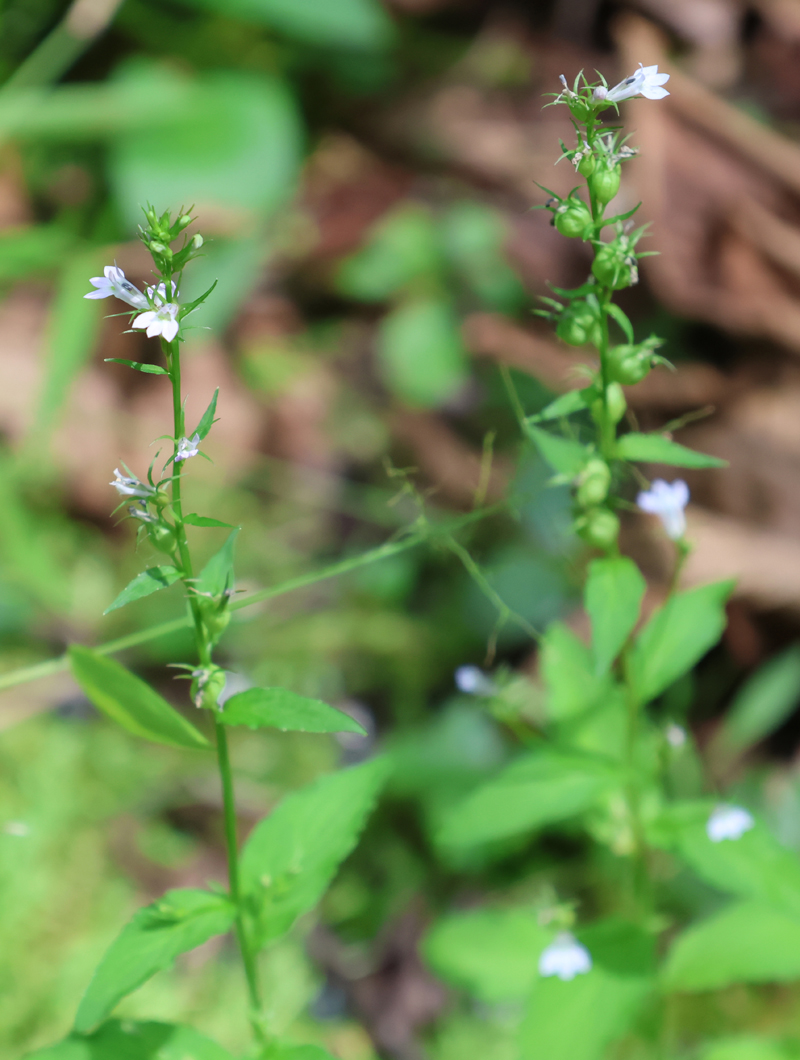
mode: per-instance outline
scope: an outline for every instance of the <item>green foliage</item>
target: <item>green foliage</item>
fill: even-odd
[[[757,743],[781,725],[795,708],[800,698],[800,647],[793,645],[760,667],[738,692],[714,738],[714,746],[724,753],[738,753]]]
[[[643,702],[652,700],[692,667],[717,641],[725,625],[725,603],[733,588],[733,582],[724,581],[675,594],[653,614],[635,641],[630,660],[632,682],[637,694]]]
[[[169,586],[179,579],[180,575],[178,569],[170,565],[164,565],[149,568],[136,576],[105,610],[104,615]]]
[[[235,917],[235,909],[226,896],[200,890],[182,889],[167,892],[161,899],[137,912],[105,954],[81,1001],[75,1020],[75,1028],[80,1033],[87,1033],[108,1016],[120,1000],[138,987],[158,971],[170,966],[178,955],[193,949],[214,936],[227,933]]]
[[[253,830],[242,852],[241,863],[242,886],[259,944],[264,945],[284,935],[299,916],[317,905],[339,865],[354,847],[386,776],[386,761],[377,759],[359,766],[323,777],[313,784],[286,797],[278,807]]]
[[[60,1043],[29,1054],[28,1060],[190,1060],[232,1060],[231,1055],[223,1048],[191,1027],[162,1023],[109,1020],[88,1036],[76,1033]]]
[[[366,246],[360,251],[343,262],[337,274],[337,286],[345,294],[363,301],[381,301],[418,282],[424,287],[441,273],[443,263],[435,225],[429,213],[416,206],[393,212],[374,229]]]
[[[379,337],[378,354],[384,379],[394,395],[411,406],[435,407],[453,397],[466,380],[466,358],[456,322],[449,304],[441,299],[430,298],[408,301],[392,311],[382,320]]]
[[[168,375],[165,369],[157,365],[118,358],[105,358],[106,363],[115,363],[122,364],[144,374],[157,375]]]
[[[239,528],[235,528],[228,536],[224,544],[208,561],[201,571],[195,583],[195,587],[198,593],[218,596],[233,588],[234,572],[234,551]]]
[[[585,447],[576,441],[548,433],[532,425],[529,420],[527,427],[527,433],[545,459],[559,474],[572,478],[578,474],[587,460],[587,455]]]
[[[541,644],[541,671],[549,691],[548,712],[553,719],[562,721],[591,709],[609,695],[610,682],[605,673],[597,674],[597,669],[591,651],[574,633],[561,623],[553,621],[548,628]]]
[[[616,455],[621,459],[689,468],[700,469],[719,468],[727,466],[727,461],[689,449],[659,434],[649,434],[629,433],[621,437],[617,444]]]
[[[365,731],[360,724],[348,715],[319,700],[308,698],[283,688],[253,688],[234,695],[226,700],[218,719],[227,726],[246,726],[254,729],[270,727],[282,730],[320,733],[351,732],[366,735]]]
[[[592,647],[596,673],[601,674],[607,672],[630,636],[638,620],[646,586],[645,580],[634,563],[626,557],[610,557],[593,561],[590,565],[584,592],[585,608],[592,621]]]
[[[70,664],[74,677],[94,706],[134,735],[171,746],[195,749],[207,749],[210,745],[200,732],[187,721],[147,684],[115,661],[88,648],[72,644],[69,650]]]
[[[205,439],[209,433],[215,421],[216,409],[219,392],[219,387],[217,387],[211,400],[196,428],[188,436],[193,438],[196,434],[201,441]]]

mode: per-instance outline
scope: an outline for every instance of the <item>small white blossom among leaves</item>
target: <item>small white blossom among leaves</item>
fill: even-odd
[[[456,669],[454,676],[456,686],[462,693],[487,696],[493,695],[497,690],[495,682],[476,666],[464,665]]]
[[[110,483],[118,492],[120,496],[135,497],[145,499],[151,497],[155,494],[156,490],[147,484],[142,482],[134,476],[130,475],[123,475],[118,468],[114,472],[115,477],[114,481]]]
[[[686,530],[685,508],[689,499],[688,485],[681,479],[669,483],[659,478],[653,481],[650,491],[638,493],[637,504],[641,510],[658,516],[668,536],[675,541],[682,538]]]
[[[558,976],[562,980],[572,980],[576,975],[588,973],[592,967],[591,957],[587,949],[568,932],[562,932],[556,938],[541,954],[538,967],[539,973],[542,977]]]
[[[179,440],[176,454],[174,459],[176,463],[178,462],[198,455],[199,450],[200,436],[196,432],[191,439],[184,437]]]
[[[91,277],[89,282],[97,289],[83,296],[87,299],[100,299],[113,296],[138,309],[148,309],[148,302],[146,296],[127,279],[122,269],[115,266],[105,266],[104,271],[104,277]]]
[[[659,74],[657,65],[645,67],[640,63],[639,70],[629,77],[610,89],[600,85],[592,91],[594,100],[615,103],[640,95],[652,100],[664,98],[670,94],[667,90],[662,87],[670,78],[669,74]]]
[[[178,333],[179,327],[177,316],[179,309],[179,305],[175,303],[167,303],[142,313],[133,320],[132,327],[136,329],[145,329],[148,337],[162,336],[166,342],[172,342]]]
[[[744,808],[731,805],[720,805],[713,810],[706,824],[706,830],[708,837],[712,842],[717,843],[726,840],[738,840],[746,832],[753,828],[755,823],[751,814]]]

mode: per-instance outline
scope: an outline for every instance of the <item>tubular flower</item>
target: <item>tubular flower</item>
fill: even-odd
[[[148,337],[162,336],[166,342],[172,342],[178,333],[179,325],[177,318],[179,307],[177,303],[167,303],[142,313],[133,320],[132,327],[138,329],[145,329]]]
[[[118,492],[120,496],[126,496],[147,499],[152,497],[156,492],[154,488],[140,481],[134,476],[122,474],[119,469],[115,469],[114,473],[115,477],[114,481],[110,483]]]
[[[653,100],[664,98],[670,94],[667,90],[662,87],[670,78],[669,74],[659,74],[657,65],[645,67],[640,63],[639,70],[615,86],[609,89],[603,86],[596,87],[593,92],[593,99],[599,102],[616,103],[640,95]]]
[[[713,810],[706,824],[706,830],[708,837],[712,842],[717,843],[726,840],[738,840],[746,832],[753,828],[755,823],[751,814],[744,808],[731,805],[720,805]]]
[[[148,301],[144,294],[135,287],[125,276],[124,272],[116,266],[105,266],[104,271],[104,277],[91,277],[89,282],[97,289],[84,295],[88,299],[99,299],[114,296],[137,309],[148,309]]]
[[[572,980],[576,975],[588,973],[592,967],[591,957],[587,949],[581,944],[569,932],[562,932],[541,954],[538,967],[539,973],[542,977],[558,976],[561,980]]]
[[[678,540],[683,537],[686,527],[685,508],[689,499],[688,485],[680,479],[670,483],[660,479],[653,480],[650,491],[638,493],[637,504],[641,510],[658,516],[668,536],[673,540]]]
[[[174,458],[175,463],[198,455],[199,450],[200,436],[196,432],[191,439],[184,437],[179,440],[176,454]]]

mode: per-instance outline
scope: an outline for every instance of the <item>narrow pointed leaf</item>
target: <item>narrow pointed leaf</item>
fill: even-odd
[[[104,362],[113,363],[117,363],[125,365],[143,373],[161,375],[166,375],[169,373],[162,367],[155,365],[118,358],[106,358]]]
[[[196,433],[202,441],[208,435],[215,420],[216,407],[219,391],[219,387],[217,387],[211,400],[199,423],[194,432],[188,436],[193,438]]]
[[[74,677],[94,706],[133,734],[155,742],[183,748],[206,749],[211,746],[203,735],[145,682],[112,659],[85,647],[74,645],[69,648],[70,664]]]
[[[107,1020],[94,1032],[88,1035],[74,1033],[58,1044],[47,1047],[27,1056],[25,1060],[233,1060],[231,1054],[211,1039],[189,1026],[152,1022],[139,1022],[128,1020]]]
[[[617,456],[621,459],[652,463],[659,463],[673,466],[698,469],[721,468],[729,466],[727,461],[685,447],[657,433],[647,434],[632,432],[621,437],[617,444]]]
[[[173,584],[181,575],[174,566],[165,565],[146,569],[135,577],[103,613],[107,614],[132,602],[150,595]]]
[[[645,581],[637,566],[629,558],[620,556],[596,560],[591,563],[585,590],[585,606],[592,622],[592,644],[596,673],[602,674],[607,672],[632,632],[638,620],[646,586]]]
[[[573,390],[561,395],[549,404],[539,413],[526,418],[527,424],[535,424],[560,418],[588,408],[592,400],[597,396],[593,386],[578,390]]]
[[[559,473],[572,478],[578,474],[586,462],[589,454],[586,448],[580,443],[571,439],[551,434],[528,423],[527,433],[547,462]]]
[[[348,715],[319,700],[306,697],[283,688],[274,687],[270,688],[252,688],[232,696],[226,700],[218,721],[229,726],[247,726],[254,729],[270,727],[286,731],[296,731],[318,733],[351,732],[367,735],[362,726]]]
[[[611,302],[606,307],[608,312],[613,318],[619,326],[625,335],[629,343],[634,343],[634,333],[632,325],[628,317],[615,303]]]
[[[195,513],[191,513],[183,517],[183,522],[188,525],[199,527],[233,528],[233,525],[208,517],[204,517]]]
[[[217,597],[233,586],[234,578],[234,554],[235,542],[240,528],[236,528],[230,534],[221,548],[207,563],[197,579],[196,586],[198,592],[208,593]]]
[[[182,889],[167,892],[159,901],[138,911],[106,952],[80,1003],[74,1027],[80,1033],[88,1032],[109,1015],[117,1003],[157,972],[170,966],[179,954],[194,949],[213,936],[226,933],[234,922],[235,910],[227,897],[202,890]]]

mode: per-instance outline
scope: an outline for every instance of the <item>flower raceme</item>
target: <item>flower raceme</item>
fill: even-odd
[[[592,967],[591,957],[587,949],[568,932],[562,932],[556,938],[541,954],[538,967],[541,977],[549,977],[556,976],[564,981],[572,980],[576,975],[588,973]]]
[[[669,483],[661,479],[653,480],[650,491],[640,492],[637,497],[637,505],[641,510],[658,516],[668,536],[674,541],[683,538],[686,528],[685,509],[689,499],[689,491],[686,483],[679,479]]]
[[[645,67],[640,63],[638,71],[612,88],[601,86],[594,88],[592,95],[595,102],[617,103],[640,95],[648,99],[655,100],[663,98],[671,94],[662,87],[670,78],[670,74],[658,73],[658,65]]]

